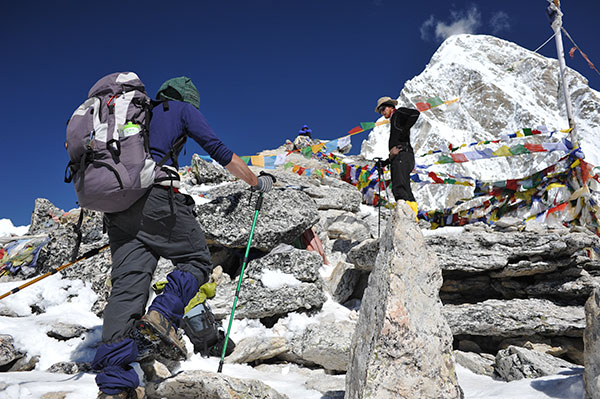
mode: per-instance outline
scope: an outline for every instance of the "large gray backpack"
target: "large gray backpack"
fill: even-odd
[[[110,74],[102,78],[90,89],[87,100],[77,108],[67,124],[66,147],[70,159],[65,174],[65,182],[73,182],[81,207],[104,212],[117,212],[125,210],[141,197],[154,182],[157,164],[152,159],[149,148],[148,131],[151,115],[152,103],[145,91],[145,87],[136,74],[132,72]],[[159,164],[166,162],[166,157]]]

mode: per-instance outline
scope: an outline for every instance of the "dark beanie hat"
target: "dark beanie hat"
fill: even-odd
[[[199,109],[200,101],[200,96],[198,91],[191,79],[184,76],[170,79],[163,83],[157,93],[156,98],[159,100],[166,100],[181,101],[189,103]]]

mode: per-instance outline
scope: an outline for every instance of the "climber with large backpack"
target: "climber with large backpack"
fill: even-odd
[[[70,157],[69,170],[65,180],[73,180],[81,207],[105,212],[104,220],[108,233],[112,257],[111,292],[104,313],[102,338],[91,367],[97,371],[96,381],[100,390],[98,398],[134,398],[140,395],[139,376],[132,364],[138,359],[138,336],[157,344],[156,348],[163,356],[178,360],[186,358],[187,351],[177,332],[185,307],[207,281],[213,267],[203,231],[195,218],[193,198],[179,191],[178,156],[187,137],[192,138],[213,158],[233,174],[263,193],[272,189],[272,178],[268,176],[257,177],[238,156],[225,146],[212,130],[199,108],[199,92],[188,77],[171,78],[161,86],[154,101],[150,102],[142,83],[134,72],[111,74],[99,80],[90,90],[88,99],[74,113],[68,124],[66,147]],[[145,312],[152,276],[160,256],[171,260],[176,269],[167,275],[168,284]]]

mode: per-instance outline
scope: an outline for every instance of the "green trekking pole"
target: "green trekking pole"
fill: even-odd
[[[239,278],[236,290],[226,335],[218,368],[218,373],[222,372],[228,341],[234,317],[235,310],[237,303],[244,273],[248,261],[248,257],[255,228],[259,212],[262,206],[263,198],[263,193],[261,192],[256,203],[254,217],[247,245]],[[261,175],[268,175],[275,181],[273,176],[261,171]]]

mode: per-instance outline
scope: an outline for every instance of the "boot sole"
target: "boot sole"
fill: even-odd
[[[187,357],[187,351],[184,352],[183,350],[167,337],[162,334],[150,323],[142,319],[137,323],[136,327],[146,340],[150,341],[159,350],[160,354],[169,359],[176,360],[185,360]]]

